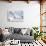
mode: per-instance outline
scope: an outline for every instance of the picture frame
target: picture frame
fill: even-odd
[[[7,18],[9,22],[22,22],[24,18],[24,15],[22,10],[17,10],[13,11],[9,10],[7,14]]]

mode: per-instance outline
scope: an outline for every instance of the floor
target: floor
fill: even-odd
[[[38,40],[37,42],[37,40],[32,43],[34,44],[31,43],[27,44],[29,43],[25,44],[22,44],[22,46],[46,46],[45,42],[44,44],[42,40]]]
[[[33,43],[22,43],[11,45],[6,42],[4,46],[46,46],[46,44],[41,40],[36,41],[38,40],[34,41]],[[1,44],[0,46],[2,46]]]

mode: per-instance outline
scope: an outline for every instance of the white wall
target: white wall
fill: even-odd
[[[33,26],[40,26],[40,4],[39,3],[35,1],[33,3],[33,1],[28,4],[25,2],[19,2],[21,1],[17,2],[18,1],[10,3],[6,2],[0,2],[0,27],[12,27],[10,26],[15,27],[30,27],[31,28]],[[24,14],[24,21],[22,22],[8,22],[7,19],[7,13],[9,9],[10,11],[10,9],[14,11],[15,10],[23,10]]]

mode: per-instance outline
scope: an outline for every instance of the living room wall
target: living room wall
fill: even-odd
[[[26,28],[30,27],[31,28],[33,26],[40,26],[40,4],[36,1],[31,1],[28,5],[27,3],[23,1],[24,2],[18,1],[19,2],[15,1],[14,1],[11,3],[5,2],[1,2],[0,0],[0,27],[15,27]],[[7,14],[8,10],[10,10],[11,8],[12,11],[17,10],[21,10],[25,13],[23,15],[24,17],[23,22],[8,22],[7,18]]]

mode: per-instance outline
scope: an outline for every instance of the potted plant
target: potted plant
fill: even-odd
[[[38,37],[41,38],[42,34],[42,32],[39,32],[38,28],[39,29],[38,27],[32,27],[33,29],[33,31],[35,31],[34,35],[34,39],[35,41]]]

